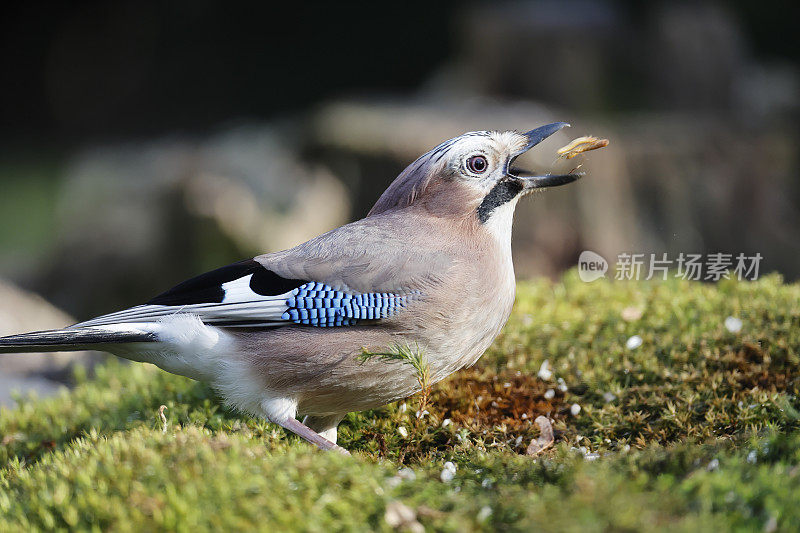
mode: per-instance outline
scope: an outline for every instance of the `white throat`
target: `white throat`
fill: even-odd
[[[514,213],[519,197],[518,197],[501,205],[494,209],[489,218],[484,224],[487,230],[505,250],[507,247],[509,255],[511,250],[511,239]]]

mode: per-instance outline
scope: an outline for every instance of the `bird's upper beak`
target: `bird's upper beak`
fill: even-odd
[[[543,188],[558,186],[573,182],[581,177],[582,173],[574,173],[558,175],[547,174],[545,175],[528,175],[528,172],[511,166],[515,158],[526,152],[563,128],[571,125],[565,122],[556,122],[539,127],[529,131],[523,135],[528,139],[527,144],[510,158],[508,165],[507,174],[510,179],[519,180],[523,186],[523,192]]]

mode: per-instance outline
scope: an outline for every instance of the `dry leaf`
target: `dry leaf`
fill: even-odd
[[[543,416],[538,416],[534,422],[539,426],[540,432],[540,436],[536,439],[531,441],[526,451],[526,455],[531,456],[535,456],[551,446],[554,442],[554,433],[549,419]]]

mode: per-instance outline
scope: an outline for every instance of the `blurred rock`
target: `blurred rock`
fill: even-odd
[[[33,375],[29,376],[22,376],[12,373],[8,375],[0,374],[0,406],[12,408],[16,405],[14,396],[18,394],[26,395],[30,393],[34,394],[39,398],[55,395],[61,390],[67,387],[62,383]]]
[[[339,180],[325,168],[307,165],[300,160],[301,146],[280,142],[281,132],[250,127],[233,130],[209,141],[204,148],[197,170],[185,183],[186,205],[192,213],[214,219],[226,235],[243,248],[254,250],[259,253],[292,247],[348,221],[350,206],[347,192]]]
[[[0,355],[0,405],[10,406],[13,402],[11,396],[12,391],[26,392],[35,390],[40,396],[52,394],[69,381],[74,365],[91,366],[103,359],[103,355],[93,352],[81,351],[79,352],[67,352],[8,354]],[[37,295],[20,289],[10,283],[0,280],[0,336],[22,333],[30,331],[60,328],[72,324],[75,320]]]
[[[137,304],[201,271],[260,253],[287,248],[346,222],[350,214],[347,192],[338,180],[324,169],[307,165],[299,159],[301,144],[292,129],[266,125],[248,125],[228,129],[205,139],[179,137],[89,149],[76,156],[66,170],[59,205],[59,249],[48,263],[51,268],[44,291],[56,302],[84,318],[120,307]]]

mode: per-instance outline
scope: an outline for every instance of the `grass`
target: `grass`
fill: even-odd
[[[475,368],[463,371],[431,389],[426,414],[418,413],[418,398],[348,416],[340,427],[340,444],[354,452],[354,458],[322,453],[269,424],[224,410],[208,387],[146,366],[108,362],[91,378],[79,375],[76,389],[52,399],[21,399],[18,409],[0,411],[0,531],[25,531],[59,528],[133,530],[289,529],[294,530],[479,530],[486,529],[570,531],[645,530],[793,530],[800,519],[796,496],[800,490],[800,287],[772,275],[755,282],[724,281],[714,286],[682,281],[583,284],[572,271],[559,282],[542,280],[519,284],[516,308],[505,330]],[[552,418],[556,444],[534,459],[523,455],[530,440],[539,436],[533,420],[540,414]],[[742,330],[733,333],[723,325],[729,315],[742,319]],[[448,460],[457,468],[451,480],[441,475]],[[642,346],[628,348],[627,340],[640,335]],[[166,432],[157,411],[166,404]],[[553,374],[538,373],[546,359]]]

